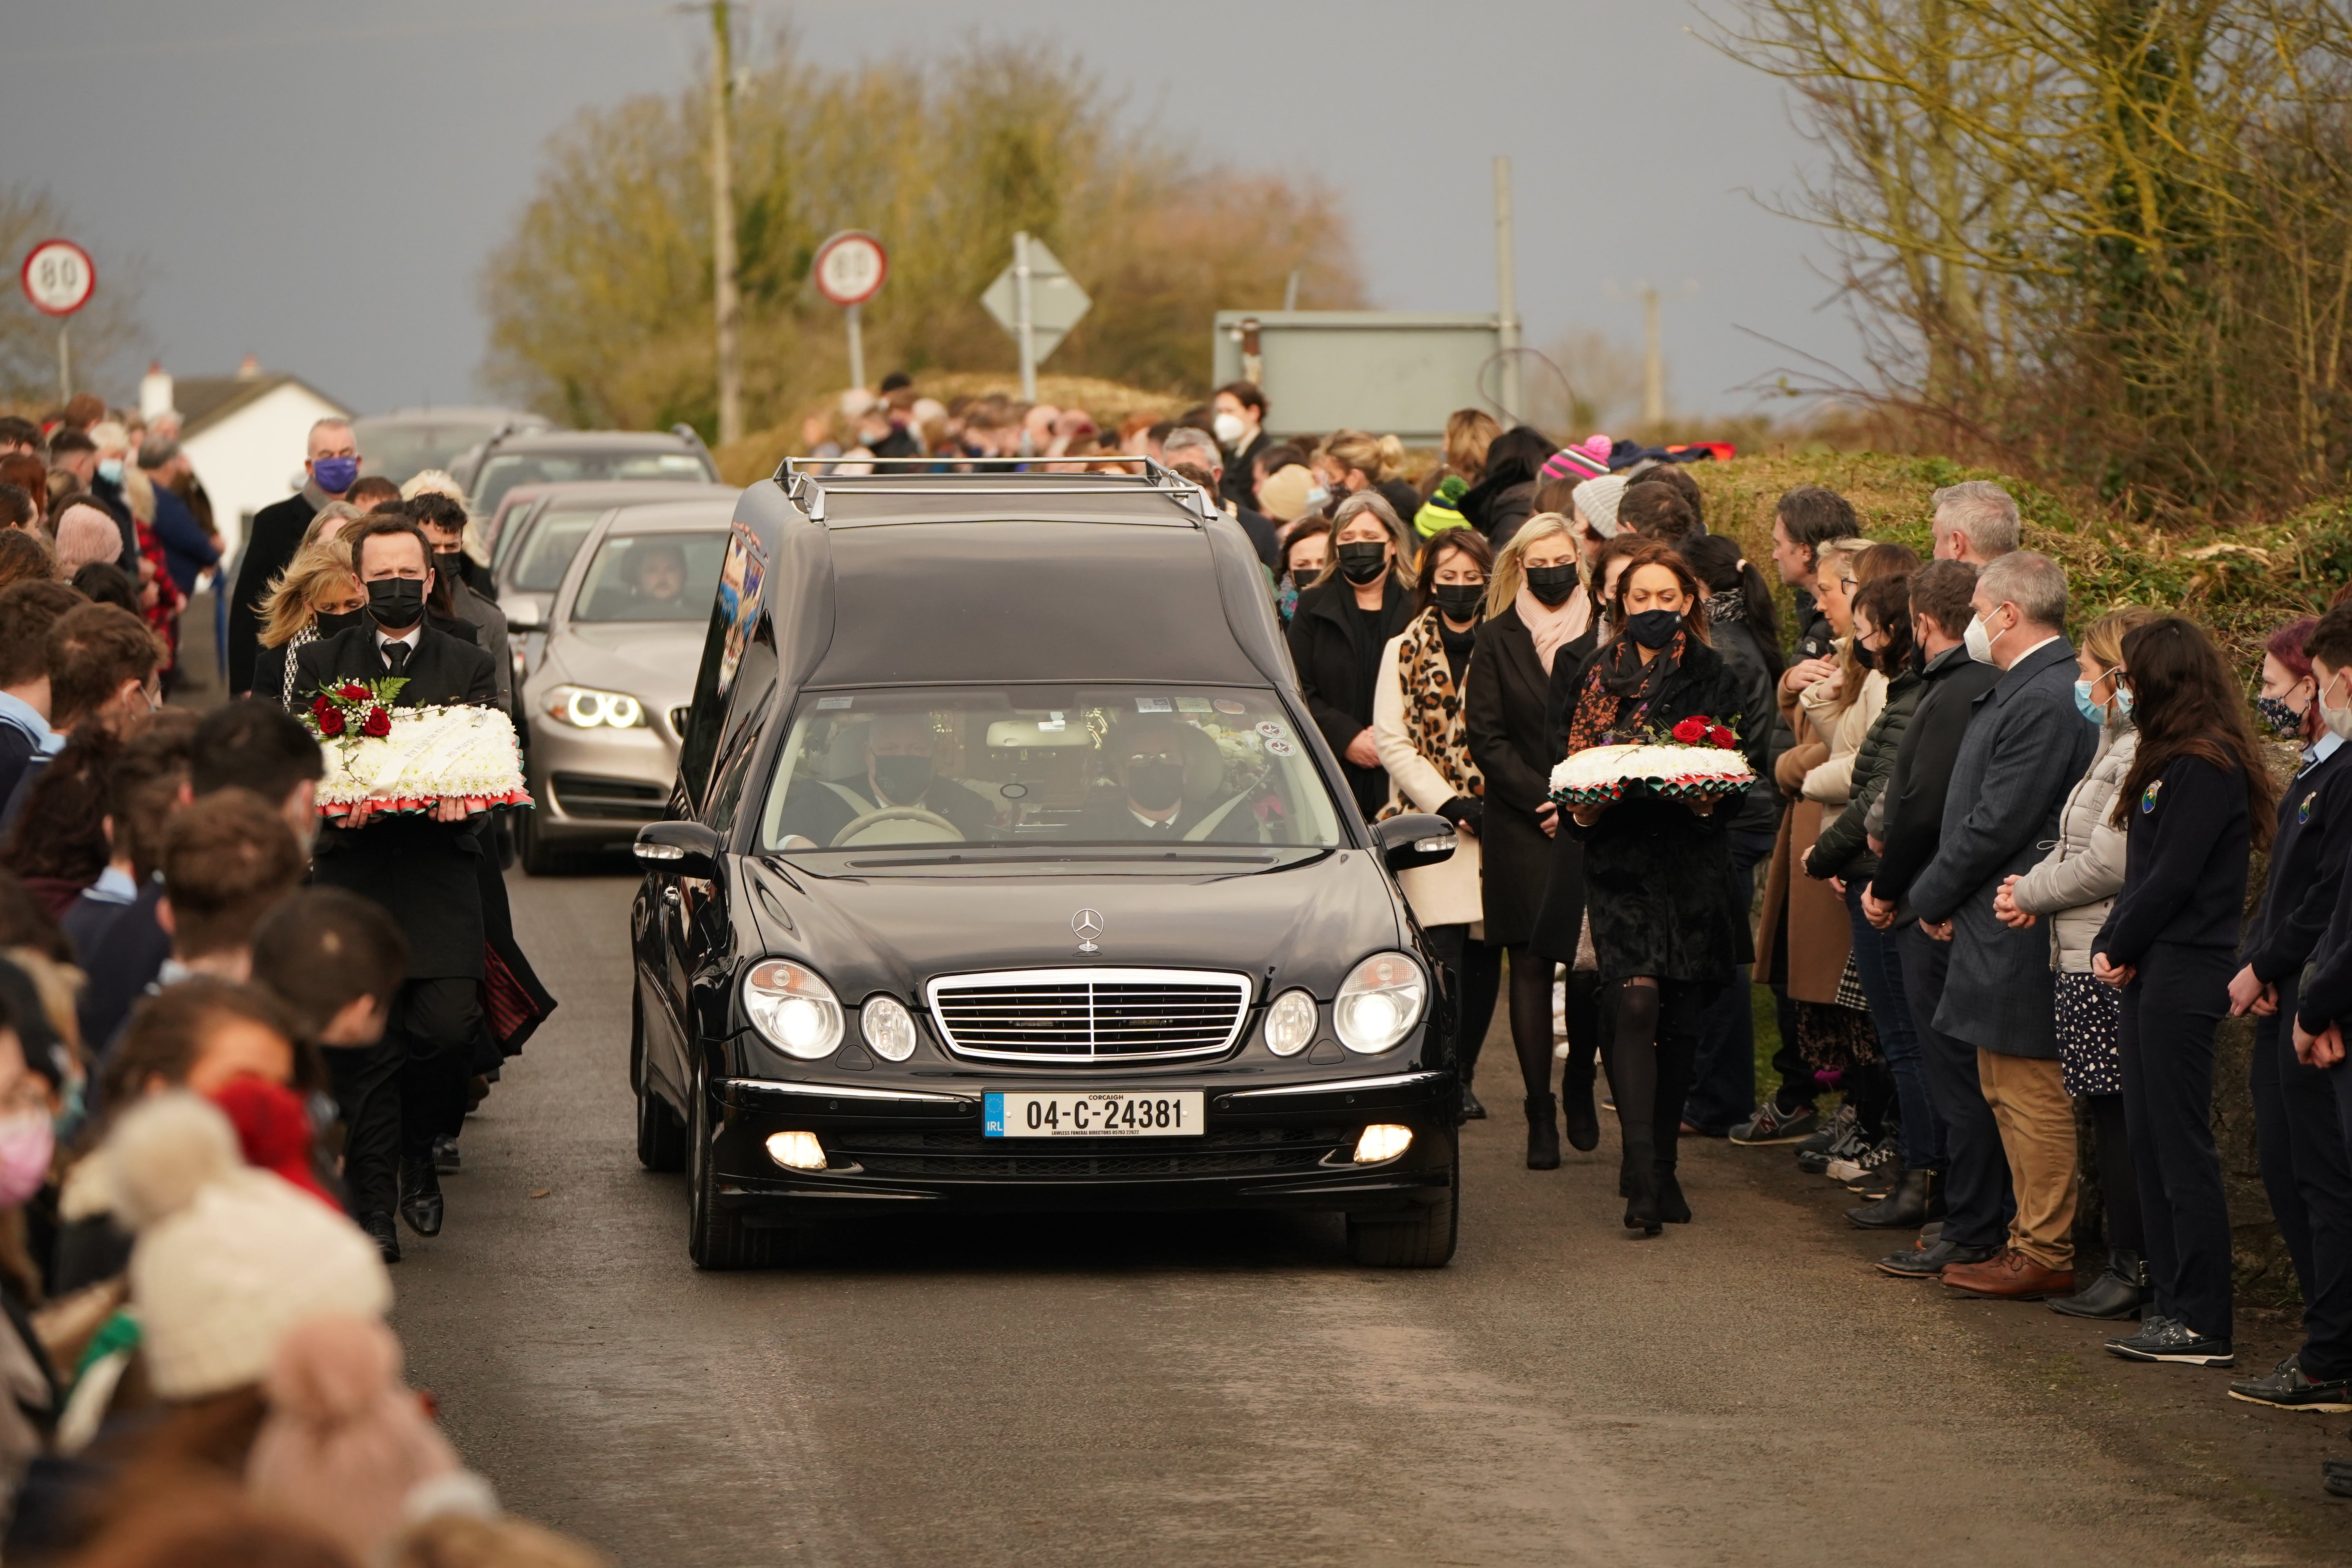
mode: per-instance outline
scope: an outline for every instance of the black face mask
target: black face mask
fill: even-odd
[[[1182,763],[1160,757],[1146,761],[1131,762],[1127,768],[1127,792],[1133,804],[1149,811],[1162,811],[1177,804],[1182,796],[1184,768]]]
[[[341,612],[320,612],[314,615],[314,626],[320,638],[331,637],[360,624],[362,613],[355,610]]]
[[[1484,584],[1439,584],[1433,585],[1432,597],[1444,615],[1456,623],[1468,623],[1476,620],[1486,592]]]
[[[1875,651],[1861,644],[1857,640],[1852,646],[1851,650],[1856,665],[1862,669],[1871,670],[1878,668],[1878,656]]]
[[[445,580],[456,583],[462,575],[463,551],[459,550],[437,551],[433,552],[432,562],[436,573]]]
[[[886,804],[908,805],[919,801],[934,780],[935,769],[931,757],[919,755],[876,755],[872,760],[874,781],[887,799]]]
[[[1549,606],[1556,606],[1565,602],[1574,591],[1578,583],[1577,570],[1573,563],[1556,565],[1526,568],[1524,575],[1528,591],[1540,602]]]
[[[1627,620],[1625,631],[1637,644],[1652,649],[1664,649],[1685,626],[1685,617],[1682,613],[1664,610],[1648,610],[1633,615]]]
[[[376,579],[367,584],[368,612],[379,626],[390,631],[404,631],[418,623],[424,615],[426,584],[423,579],[397,578]]]
[[[1372,541],[1352,541],[1341,543],[1337,547],[1340,572],[1351,584],[1365,584],[1378,579],[1387,569],[1387,544]]]

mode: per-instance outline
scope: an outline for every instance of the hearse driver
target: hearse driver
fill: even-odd
[[[993,837],[994,813],[982,795],[936,773],[930,716],[919,712],[878,715],[870,721],[863,750],[863,768],[857,774],[829,780],[796,778],[789,785],[778,823],[787,848],[830,847],[840,833],[863,816],[890,808],[915,808],[946,818],[967,841]]]
[[[1219,795],[1202,798],[1186,792],[1188,735],[1202,737],[1199,730],[1172,719],[1139,718],[1117,725],[1105,743],[1104,755],[1118,788],[1097,790],[1083,814],[1077,837],[1093,841],[1232,839],[1255,837],[1255,821],[1246,811],[1235,810],[1240,801]]]

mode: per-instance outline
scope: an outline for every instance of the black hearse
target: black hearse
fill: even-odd
[[[1196,489],[1165,471],[928,474],[909,468],[820,479],[789,462],[737,506],[668,816],[639,832],[631,1068],[643,1163],[688,1173],[690,1257],[705,1268],[781,1264],[821,1222],[939,1207],[1038,1210],[1271,1207],[1344,1213],[1351,1257],[1368,1265],[1438,1267],[1453,1256],[1458,1202],[1452,1003],[1391,874],[1451,854],[1451,828],[1430,816],[1364,825],[1297,692],[1263,572],[1244,535]]]

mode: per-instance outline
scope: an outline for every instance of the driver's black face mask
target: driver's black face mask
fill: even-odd
[[[872,758],[873,779],[888,805],[913,805],[922,798],[935,776],[934,762],[927,755],[898,755],[878,754]]]
[[[1181,798],[1184,772],[1183,763],[1160,757],[1131,761],[1127,767],[1127,789],[1132,802],[1149,811],[1160,811],[1175,805]]]

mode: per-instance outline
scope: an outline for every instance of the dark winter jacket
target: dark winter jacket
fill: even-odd
[[[2326,756],[2302,766],[2281,796],[2269,858],[2269,873],[2263,902],[2246,932],[2242,951],[2246,962],[2266,985],[2293,979],[2315,952],[2333,914],[2352,841],[2352,746],[2331,744]]]
[[[1587,904],[1600,973],[1605,980],[1646,976],[1717,985],[1731,980],[1739,952],[1726,831],[1737,805],[1725,805],[1702,817],[1681,801],[1635,796],[1607,806],[1588,828],[1563,811],[1560,829],[1582,841]],[[1694,715],[1718,721],[1737,711],[1745,696],[1739,679],[1717,651],[1703,643],[1690,643],[1651,706],[1646,723],[1662,731]],[[1579,702],[1610,700],[1586,685]]]
[[[1388,799],[1391,784],[1384,768],[1361,767],[1344,758],[1349,742],[1370,726],[1375,687],[1384,646],[1414,618],[1411,593],[1390,574],[1379,611],[1369,615],[1357,608],[1353,584],[1336,573],[1329,581],[1302,593],[1286,637],[1303,696],[1318,729],[1340,760],[1360,811],[1368,820]]]
[[[1481,826],[1485,941],[1492,945],[1518,945],[1530,940],[1553,860],[1552,840],[1542,832],[1538,813],[1548,796],[1554,757],[1547,714],[1550,681],[1531,637],[1514,607],[1480,624],[1465,688],[1465,724],[1470,753],[1486,784]],[[1575,657],[1571,643],[1555,651],[1554,670]]]
[[[1899,746],[1927,687],[1916,666],[1907,664],[1888,685],[1885,706],[1863,742],[1851,772],[1850,799],[1839,816],[1825,826],[1805,860],[1805,874],[1822,879],[1835,877],[1867,879],[1878,870],[1879,857],[1869,849],[1864,825],[1872,805],[1889,779]]]
[[[2231,949],[2237,945],[2252,853],[2246,780],[2237,768],[2223,769],[2198,756],[2177,756],[2135,797],[2122,803],[2126,815],[2126,878],[2093,948],[2115,965],[2138,965],[2158,944]]]
[[[1945,802],[1953,763],[1973,714],[1975,699],[1990,689],[2001,675],[1995,667],[1972,660],[1963,647],[1954,647],[1928,660],[1923,670],[1925,688],[1897,748],[1885,792],[1888,803],[1879,866],[1872,878],[1874,893],[1880,900],[1903,904],[1912,881],[1934,857],[1942,830]]]

